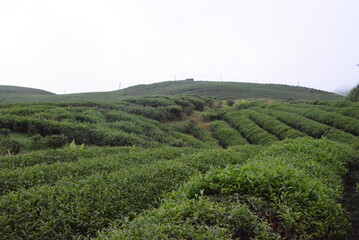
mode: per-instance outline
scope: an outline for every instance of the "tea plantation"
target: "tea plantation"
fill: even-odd
[[[111,102],[88,101],[84,102],[22,103],[0,105],[0,239],[357,239],[359,235],[359,103],[346,101],[316,100],[285,102],[262,100],[237,100],[233,102],[205,97],[177,95],[164,96],[133,97]]]

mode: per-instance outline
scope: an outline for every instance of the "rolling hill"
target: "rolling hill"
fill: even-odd
[[[37,101],[37,99],[42,99],[43,97],[54,96],[55,96],[55,94],[48,91],[43,90],[39,89],[23,87],[14,86],[0,85],[0,103],[22,102],[26,102]]]
[[[198,81],[166,81],[147,85],[143,84],[130,87],[120,90],[108,92],[98,92],[58,95],[44,95],[37,94],[25,95],[4,95],[0,90],[0,98],[2,103],[27,102],[47,102],[70,101],[115,101],[130,97],[139,97],[157,95],[194,95],[206,97],[210,97],[228,99],[241,99],[266,98],[276,100],[314,100],[318,99],[327,100],[338,100],[343,97],[334,93],[304,87],[274,84],[243,83],[237,82],[220,82]]]

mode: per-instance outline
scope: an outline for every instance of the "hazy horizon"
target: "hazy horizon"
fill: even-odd
[[[237,0],[215,1],[211,0],[179,1],[158,0],[148,1],[140,0],[68,1],[13,0],[0,2],[0,85],[8,85],[37,88],[60,94],[67,93],[110,91],[135,85],[190,78],[197,80],[249,82],[295,85],[333,92],[342,89],[348,89],[359,83],[359,29],[355,27],[355,22],[359,23],[359,1],[319,0],[286,1],[282,0]]]

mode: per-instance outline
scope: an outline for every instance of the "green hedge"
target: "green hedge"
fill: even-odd
[[[176,160],[169,160],[159,161],[107,174],[94,174],[84,179],[76,180],[71,179],[59,181],[53,186],[44,185],[35,189],[21,190],[9,193],[0,198],[0,230],[0,239],[24,238],[47,239],[74,239],[87,236],[92,236],[99,230],[106,227],[115,220],[122,221],[147,208],[156,205],[159,198],[163,193],[175,189],[177,185],[184,182],[199,172],[206,172],[213,166],[223,167],[230,163],[242,163],[246,161],[246,157],[255,155],[260,149],[247,147],[242,151],[208,150],[204,152],[180,158]],[[243,154],[246,150],[248,154]]]
[[[338,202],[341,195],[341,179],[345,172],[343,166],[349,161],[358,160],[358,153],[348,146],[325,140],[315,140],[308,138],[302,138],[278,143],[271,146],[267,150],[250,161],[242,165],[231,165],[224,169],[214,169],[202,176],[195,177],[176,191],[166,197],[164,201],[158,208],[146,212],[138,216],[134,220],[125,222],[119,229],[111,228],[108,232],[104,232],[96,239],[248,239],[344,239],[349,225],[344,209]],[[332,177],[331,183],[327,184],[327,177]],[[332,164],[340,167],[336,169]]]
[[[6,156],[0,157],[0,169],[7,169],[22,168],[32,166],[38,164],[52,164],[58,162],[74,162],[80,159],[87,159],[92,158],[98,156],[104,156],[114,154],[126,153],[131,151],[132,147],[90,147],[83,148],[79,146],[77,147],[67,147],[62,149],[50,150],[52,149],[32,152],[30,153]]]
[[[225,148],[229,146],[240,145],[248,144],[247,140],[237,131],[230,126],[229,124],[224,121],[216,120],[218,121],[213,121],[211,124],[211,129],[213,134],[216,138],[221,146]]]
[[[241,110],[241,112],[250,118],[250,119],[261,127],[277,137],[282,140],[288,138],[294,138],[307,136],[308,135],[304,133],[296,130],[292,128],[280,121],[273,117],[266,114],[254,111],[253,112],[253,108],[250,109],[252,110]]]
[[[255,110],[272,116],[276,118],[287,125],[293,128],[303,132],[315,138],[319,138],[326,137],[333,140],[350,144],[354,145],[355,147],[359,147],[359,139],[355,136],[351,134],[345,132],[341,130],[336,129],[329,126],[307,118],[298,114],[281,111],[276,110],[272,109],[260,108],[255,108]]]
[[[179,148],[161,147],[163,148],[147,149],[135,148],[127,149],[123,152],[115,151],[112,154],[105,157],[105,152],[97,154],[101,156],[101,160],[97,157],[91,159],[85,158],[79,160],[75,162],[57,162],[49,165],[40,164],[25,168],[17,168],[13,170],[8,169],[0,170],[0,196],[11,191],[15,191],[19,189],[26,189],[45,184],[50,185],[63,178],[66,177],[76,180],[96,173],[101,173],[103,174],[121,170],[157,160],[170,159],[191,154],[197,151],[199,151],[192,148]]]
[[[308,110],[303,113],[304,116],[317,121],[334,127],[353,134],[357,136],[359,136],[359,120],[344,116],[341,114],[333,112],[327,112],[322,110],[316,109],[310,109],[312,110]]]
[[[275,142],[278,141],[278,138],[268,132],[260,127],[252,121],[246,116],[240,112],[230,112],[225,115],[225,119],[238,130],[241,134],[243,136],[247,139],[247,141],[253,144],[267,145]]]

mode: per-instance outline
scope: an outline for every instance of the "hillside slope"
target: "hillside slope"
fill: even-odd
[[[42,99],[43,97],[54,96],[55,96],[55,94],[51,92],[39,89],[23,87],[13,86],[4,85],[0,85],[0,103],[21,102],[26,102],[37,101],[37,99]]]
[[[16,102],[41,102],[72,101],[82,101],[86,100],[107,101],[116,101],[123,98],[132,97],[159,95],[196,95],[200,96],[230,99],[239,99],[266,98],[276,100],[313,100],[317,99],[328,100],[337,100],[343,97],[337,94],[309,88],[294,86],[275,84],[242,83],[236,82],[220,82],[198,81],[167,81],[163,82],[145,85],[138,85],[121,90],[109,92],[99,92],[72,94],[51,96],[38,96],[35,98],[27,98],[7,99],[5,103]]]

